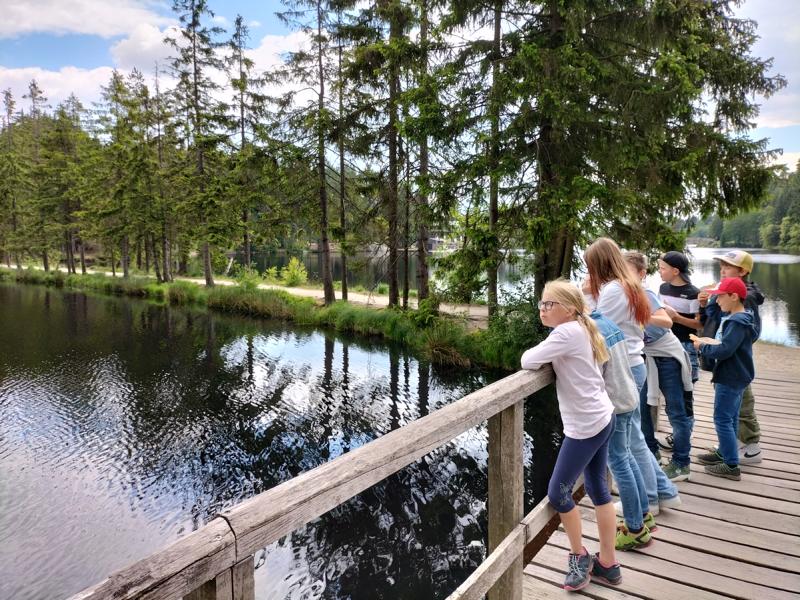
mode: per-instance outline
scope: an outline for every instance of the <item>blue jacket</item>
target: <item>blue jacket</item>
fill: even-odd
[[[721,343],[717,345],[709,344],[701,346],[700,353],[704,358],[714,360],[714,365],[712,375],[712,382],[725,385],[746,387],[755,377],[752,350],[752,344],[758,338],[753,314],[746,310],[734,314],[722,324]]]

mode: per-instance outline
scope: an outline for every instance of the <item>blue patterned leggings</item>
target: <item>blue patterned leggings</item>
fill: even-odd
[[[586,491],[596,507],[605,504],[612,500],[607,486],[606,473],[609,441],[615,425],[615,418],[613,414],[610,423],[595,436],[585,439],[575,439],[565,436],[548,486],[548,499],[558,513],[569,512],[575,506],[572,496],[573,487],[581,472],[583,472]]]

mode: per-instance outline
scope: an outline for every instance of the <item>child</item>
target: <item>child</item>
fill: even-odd
[[[638,389],[643,387],[647,375],[642,353],[644,347],[643,328],[651,317],[650,304],[638,278],[632,275],[617,244],[609,238],[599,238],[586,249],[584,255],[588,276],[585,287],[590,299],[594,301],[599,312],[614,322],[623,331],[631,370]],[[641,415],[638,407],[634,411],[630,445],[631,451],[638,465],[645,485],[649,503],[649,512],[656,517],[662,508],[677,508],[682,503],[675,484],[668,479],[654,456],[647,446],[641,428]],[[616,512],[621,516],[624,512],[621,505]]]
[[[661,303],[652,291],[646,289],[653,313],[650,323],[645,327],[644,348],[648,370],[647,381],[641,392],[640,405],[642,429],[649,448],[658,456],[658,445],[655,438],[653,420],[650,415],[650,405],[658,405],[659,389],[664,396],[666,412],[673,430],[673,455],[669,464],[662,470],[672,482],[688,480],[690,476],[690,464],[691,436],[694,422],[693,415],[693,386],[691,361],[681,342],[669,327],[670,321]],[[646,276],[647,259],[639,252],[626,252],[625,258],[634,275],[642,279]],[[663,313],[664,320],[657,319]],[[696,355],[693,345],[691,350]]]
[[[740,406],[743,393],[754,377],[754,368],[752,356],[752,344],[758,338],[753,315],[745,310],[743,302],[748,294],[744,282],[737,277],[723,279],[718,288],[708,291],[709,295],[715,296],[718,307],[728,315],[723,317],[715,340],[693,337],[694,345],[703,358],[714,361],[712,381],[715,385],[714,422],[719,444],[718,449],[698,457],[698,461],[705,465],[705,471],[712,475],[737,481],[741,479],[737,446],[737,430]]]
[[[649,510],[649,503],[643,478],[630,449],[630,442],[635,410],[639,405],[639,393],[630,368],[624,334],[613,321],[594,310],[590,315],[604,338],[610,359],[602,365],[602,372],[606,390],[615,410],[615,428],[609,443],[608,465],[619,489],[624,523],[618,525],[615,546],[616,550],[628,550],[649,545],[652,541],[651,528],[655,529],[655,518]]]
[[[659,298],[673,322],[672,331],[685,348],[691,361],[692,371],[692,381],[698,381],[698,369],[697,354],[689,335],[697,332],[702,326],[700,319],[700,307],[698,297],[700,290],[691,283],[688,258],[681,252],[671,251],[662,255],[658,262],[659,273],[663,283],[659,289]]]
[[[614,538],[616,526],[615,512],[606,483],[608,444],[614,428],[614,408],[606,392],[599,365],[609,359],[605,343],[596,326],[589,316],[583,296],[575,286],[562,279],[546,283],[539,306],[542,324],[554,329],[543,342],[523,354],[520,365],[525,369],[536,369],[551,362],[556,375],[556,389],[565,435],[548,488],[548,498],[560,515],[571,549],[564,589],[571,591],[582,589],[590,582],[592,575],[613,584],[621,582],[621,571],[615,557]],[[582,546],[581,515],[572,498],[573,486],[582,471],[586,490],[595,505],[601,551],[593,556]]]
[[[739,277],[746,286],[747,294],[744,304],[745,309],[753,315],[756,339],[760,336],[761,322],[758,308],[764,301],[764,295],[754,282],[748,280],[753,268],[753,258],[749,253],[739,250],[734,250],[714,259],[720,262],[720,278]],[[760,428],[755,411],[755,401],[750,384],[744,391],[740,411],[738,433],[740,443],[739,456],[739,464],[756,464],[761,462],[762,456],[760,445]],[[701,319],[703,323],[703,336],[714,337],[718,329],[723,311],[713,298],[709,299],[709,292],[701,292],[698,297],[701,309]]]

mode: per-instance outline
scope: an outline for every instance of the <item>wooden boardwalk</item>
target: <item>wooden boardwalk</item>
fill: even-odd
[[[760,369],[753,386],[758,417],[762,432],[761,446],[764,459],[761,464],[742,467],[742,480],[738,482],[712,477],[703,472],[703,467],[693,459],[690,481],[678,483],[683,504],[678,510],[666,510],[657,517],[658,529],[654,534],[655,542],[643,550],[617,553],[623,568],[623,583],[617,587],[593,583],[579,593],[566,593],[561,588],[565,573],[568,544],[563,530],[556,531],[525,569],[524,598],[588,597],[602,599],[640,598],[679,600],[697,600],[714,598],[767,599],[800,598],[800,373],[780,371],[782,365],[771,365],[772,370]],[[695,389],[695,426],[692,440],[694,457],[716,442],[713,421],[713,394],[709,373],[703,373]],[[587,547],[593,552],[598,549],[596,524],[590,501],[585,497],[581,503]],[[658,431],[670,432],[669,424],[662,410]]]

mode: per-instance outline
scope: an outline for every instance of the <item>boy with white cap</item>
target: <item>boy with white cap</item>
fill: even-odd
[[[756,284],[748,279],[753,269],[753,257],[747,252],[740,250],[732,250],[713,258],[719,261],[721,279],[737,277],[745,284],[747,292],[743,305],[745,310],[752,314],[756,333],[756,340],[760,336],[761,326],[759,307],[764,301],[764,295]],[[739,464],[754,464],[762,462],[762,455],[759,444],[760,438],[760,428],[755,411],[755,401],[750,384],[744,391],[739,414],[738,433],[739,445]],[[714,297],[710,297],[709,291],[701,291],[698,297],[701,309],[701,320],[704,324],[703,336],[714,337],[724,316],[724,312]]]

